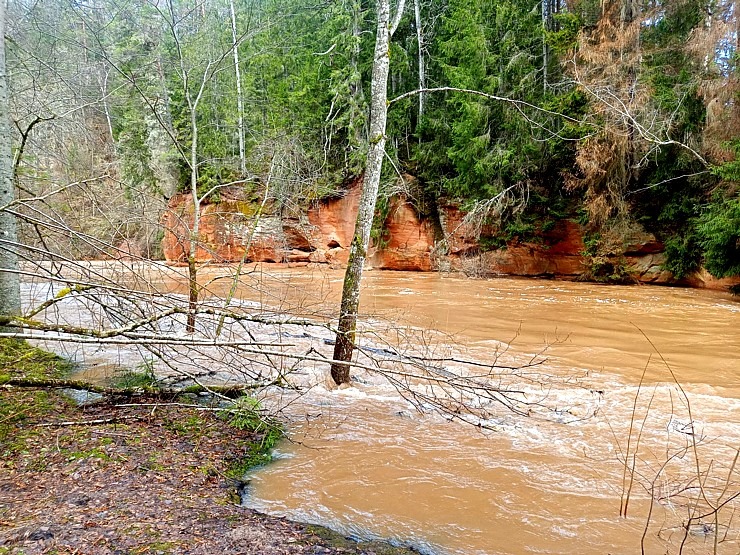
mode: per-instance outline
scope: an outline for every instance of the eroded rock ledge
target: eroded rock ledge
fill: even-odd
[[[402,195],[391,199],[385,220],[383,238],[371,245],[369,264],[378,269],[413,271],[458,271],[477,276],[516,276],[578,279],[587,276],[583,226],[569,220],[561,220],[536,243],[511,242],[502,248],[488,250],[481,247],[464,221],[464,214],[455,203],[441,203],[438,207],[438,223],[419,215],[413,205]],[[340,195],[315,202],[304,215],[287,217],[268,213],[257,217],[255,204],[226,191],[219,202],[202,205],[198,262],[232,263],[241,261],[287,263],[320,263],[341,267],[347,263],[359,201],[360,187],[356,181]],[[703,270],[679,281],[662,267],[665,260],[663,245],[651,234],[641,233],[625,248],[624,263],[635,282],[708,288],[723,290],[740,283],[738,278],[718,279]],[[194,218],[190,194],[181,194],[172,198],[163,219],[165,230],[163,249],[166,260],[173,263],[185,262],[189,248],[189,229]]]

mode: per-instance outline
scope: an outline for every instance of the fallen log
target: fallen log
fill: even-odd
[[[121,388],[101,386],[82,381],[76,380],[45,378],[15,377],[7,376],[0,376],[0,387],[9,387],[44,389],[73,389],[92,392],[108,396],[133,396],[145,394],[175,397],[187,393],[209,393],[230,398],[237,398],[247,394],[256,389],[270,385],[274,383],[260,384],[230,385],[191,385],[181,388],[164,388],[153,385],[148,385],[129,388]]]

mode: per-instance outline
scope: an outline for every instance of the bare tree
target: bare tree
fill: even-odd
[[[231,20],[232,41],[237,99],[237,127],[239,146],[240,168],[243,177],[246,173],[245,137],[244,120],[244,109],[241,79],[241,75],[239,53],[239,37],[237,31],[237,23],[235,9],[233,0],[229,0],[229,4]]]
[[[228,47],[214,52],[199,52],[200,58],[193,61],[187,51],[182,29],[190,17],[206,18],[207,13],[205,3],[198,12],[187,11],[185,15],[178,13],[176,3],[170,0],[163,7],[153,4],[174,44],[176,70],[181,89],[179,91],[184,99],[189,143],[180,139],[171,127],[168,114],[163,115],[161,103],[151,101],[138,84],[136,78],[123,70],[107,52],[102,53],[105,59],[130,82],[136,92],[149,107],[154,122],[166,133],[190,172],[189,189],[193,211],[192,222],[189,226],[189,235],[186,239],[189,282],[188,288],[189,308],[186,330],[190,333],[195,332],[196,313],[201,287],[198,281],[198,251],[201,245],[200,234],[202,204],[211,195],[221,188],[236,183],[221,183],[205,191],[200,190],[200,172],[203,162],[200,150],[200,115],[202,102],[219,74],[228,68],[225,60],[233,54],[237,80],[237,92],[239,107],[240,162],[243,174],[245,172],[243,114],[238,49],[247,36],[247,32],[237,36],[236,19],[233,3],[230,2],[232,41]],[[160,59],[157,65],[160,81],[164,81]]]
[[[16,249],[17,239],[17,223],[14,215],[7,210],[8,205],[12,204],[15,199],[15,191],[13,177],[13,158],[11,150],[12,135],[10,127],[5,48],[5,38],[6,6],[5,2],[0,2],[0,319],[15,315],[20,313],[20,296],[18,268],[18,257]],[[0,320],[0,330],[4,329],[4,323]]]
[[[202,200],[199,196],[198,185],[198,171],[199,167],[198,150],[198,109],[206,88],[218,67],[218,61],[208,61],[199,83],[195,81],[196,89],[191,91],[192,71],[187,67],[182,43],[180,38],[178,18],[175,13],[173,2],[169,0],[167,7],[169,14],[169,19],[165,18],[175,42],[180,70],[180,76],[189,114],[190,131],[191,135],[190,155],[187,159],[191,173],[190,184],[190,192],[192,196],[193,210],[193,224],[189,241],[189,252],[187,257],[189,276],[189,306],[186,330],[191,333],[195,331],[196,310],[199,293],[196,262],[201,219],[200,214]]]

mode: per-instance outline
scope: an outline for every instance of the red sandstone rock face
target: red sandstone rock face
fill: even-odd
[[[246,256],[247,260],[257,262],[312,262],[342,265],[347,263],[359,202],[360,186],[356,183],[342,197],[321,201],[309,211],[305,219],[289,218],[282,220],[275,216],[262,216],[255,228],[254,206],[244,202],[227,199],[220,202],[202,205],[199,235],[199,244],[196,256],[198,262],[213,261],[218,263],[237,262]],[[190,246],[190,231],[193,225],[193,212],[192,195],[180,194],[172,198],[163,219],[165,234],[163,241],[163,249],[166,260],[181,263],[186,261]]]
[[[384,223],[387,240],[382,249],[377,249],[371,259],[371,263],[377,268],[382,269],[417,271],[429,271],[433,268],[431,254],[434,247],[434,234],[430,222],[420,220],[414,208],[402,196],[391,200],[389,213]]]
[[[536,245],[523,245],[487,252],[482,254],[484,266],[488,273],[499,275],[534,276],[551,276],[565,278],[575,278],[582,274],[584,269],[583,260],[580,254],[553,254]]]
[[[313,249],[320,253],[314,258],[322,259],[331,264],[343,265],[347,263],[349,255],[349,248],[353,238],[356,218],[359,206],[361,187],[359,179],[340,197],[323,200],[308,211],[308,220],[313,227],[313,236],[311,240]]]
[[[466,248],[450,253],[452,267],[468,273],[484,275],[549,276],[565,278],[576,278],[584,272],[584,260],[582,254],[584,247],[581,227],[571,221],[562,221],[550,232],[544,235],[542,244],[523,243],[509,245],[505,248],[480,253],[471,256],[471,248]]]
[[[282,223],[278,217],[262,216],[255,227],[255,216],[249,214],[245,203],[232,200],[224,200],[218,203],[206,204],[201,207],[201,214],[198,246],[196,256],[198,262],[212,261],[219,263],[240,261],[246,255],[247,260],[258,262],[282,262],[287,259]],[[182,194],[171,198],[167,211],[163,216],[163,224],[165,231],[163,242],[163,249],[166,260],[174,262],[186,262],[189,253],[190,243],[190,231],[193,225],[194,210],[191,195]]]
[[[645,232],[641,232],[632,237],[624,249],[625,255],[628,256],[639,257],[649,255],[661,254],[664,252],[665,248],[664,244],[658,240],[653,234]]]
[[[385,223],[387,243],[370,249],[369,263],[380,269],[419,271],[447,269],[478,275],[550,276],[571,279],[581,276],[585,272],[583,232],[579,224],[564,220],[543,236],[541,244],[513,244],[504,249],[482,252],[463,222],[464,214],[456,205],[440,203],[439,214],[445,238],[446,254],[441,257],[435,255],[435,234],[431,222],[420,218],[411,204],[399,196],[391,201],[391,208]],[[255,228],[254,206],[242,201],[228,199],[202,206],[200,243],[197,254],[197,261],[238,262],[246,255],[246,260],[258,262],[323,263],[343,266],[347,263],[359,202],[360,184],[358,180],[340,197],[324,200],[309,210],[305,218],[281,219],[275,216],[262,216]],[[663,246],[651,235],[642,233],[626,247],[625,259],[630,272],[640,283],[673,284],[677,281],[664,268]],[[177,195],[171,199],[168,211],[163,215],[163,224],[166,230],[163,242],[164,255],[169,262],[186,262],[193,216],[191,195]],[[678,283],[688,286],[726,290],[729,286],[739,284],[740,278],[717,280],[703,270]]]
[[[665,262],[665,255],[662,253],[648,254],[640,256],[625,256],[627,264],[628,270],[640,283],[659,284],[665,285],[675,282],[673,274],[662,267]]]
[[[705,269],[701,269],[679,283],[692,287],[726,291],[729,287],[740,286],[740,277],[722,278],[717,278],[708,273]]]
[[[465,213],[460,209],[458,205],[442,199],[438,207],[440,222],[444,232],[446,252],[450,255],[455,256],[465,256],[478,253],[480,248],[478,242],[475,238],[469,226],[465,224],[464,219]]]

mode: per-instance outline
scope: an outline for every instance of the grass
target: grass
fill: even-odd
[[[74,364],[56,355],[34,347],[21,340],[5,338],[0,338],[0,384],[10,377],[25,377],[38,379],[47,378],[60,378],[69,374],[74,368]]]
[[[214,417],[211,413],[196,411],[162,412],[158,424],[181,439],[190,441],[197,445],[204,436],[221,428],[228,427],[237,430],[233,435],[234,448],[224,459],[224,474],[238,480],[250,469],[271,462],[270,451],[284,433],[278,421],[265,417],[258,400],[244,395]],[[17,388],[0,391],[0,457],[9,460],[22,455],[26,460],[34,454],[29,451],[35,448],[28,440],[39,434],[36,424],[61,419],[81,419],[80,412],[62,396],[53,391]],[[60,378],[68,375],[74,368],[73,364],[55,355],[29,345],[23,341],[0,338],[0,385],[13,376],[39,379]],[[91,441],[89,429],[72,434],[62,434],[64,450],[70,460],[95,458],[104,463],[110,460],[104,448],[109,439]],[[150,388],[157,383],[152,363],[146,363],[131,370],[119,373],[112,386],[123,389]],[[166,469],[158,461],[158,457],[153,454],[146,469],[162,471]],[[43,466],[43,457],[39,457],[35,467]]]
[[[116,374],[113,380],[112,386],[117,388],[124,389],[151,388],[155,386],[157,381],[154,371],[153,361],[146,361],[132,369],[126,369]]]

